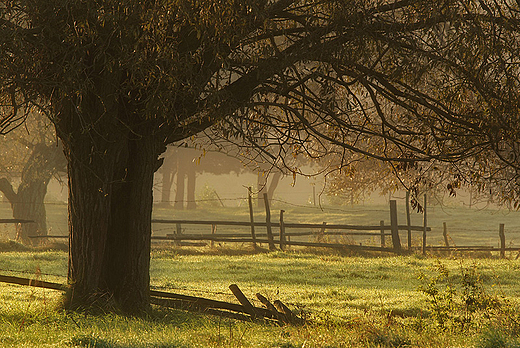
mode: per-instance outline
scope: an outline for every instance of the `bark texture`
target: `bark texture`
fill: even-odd
[[[73,309],[96,306],[103,307],[112,306],[125,312],[139,312],[147,309],[149,301],[149,274],[153,175],[157,158],[153,139],[149,138],[129,139],[100,154],[92,154],[90,165],[86,168],[85,163],[75,156],[79,151],[67,152],[69,159],[69,235],[70,239],[69,268],[69,282],[71,289],[67,307]],[[91,171],[91,175],[85,175],[85,171]],[[104,179],[98,176],[103,173]]]
[[[153,176],[159,165],[158,140],[153,131],[155,125],[152,120],[141,120],[132,113],[130,107],[120,98],[106,98],[102,104],[94,94],[91,99],[85,97],[79,102],[83,113],[79,114],[73,103],[62,105],[57,126],[58,134],[63,140],[65,154],[68,161],[69,211],[69,263],[68,280],[70,288],[65,305],[67,309],[114,310],[136,315],[149,308],[149,277]],[[110,97],[109,85],[100,85],[96,92]],[[96,125],[92,129],[84,128],[84,120]]]

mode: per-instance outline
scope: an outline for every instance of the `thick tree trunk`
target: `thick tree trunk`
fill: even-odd
[[[257,189],[258,193],[257,200],[257,207],[260,208],[264,207],[265,203],[264,204],[263,193],[267,192],[267,176],[265,172],[261,171],[260,170],[257,174]]]
[[[129,139],[122,137],[115,143],[106,143],[105,151],[90,154],[90,147],[84,148],[80,141],[65,150],[69,160],[68,172],[69,176],[69,223],[70,243],[69,266],[69,283],[71,288],[66,306],[71,309],[96,306],[106,309],[117,309],[130,314],[147,310],[149,303],[149,274],[153,175],[157,161],[157,151],[154,146],[155,140],[150,137],[142,137],[135,139]]]
[[[276,188],[277,188],[282,176],[282,174],[280,171],[276,171],[272,177],[271,182],[269,186],[269,188],[267,192],[268,194],[268,199],[271,200],[273,199]]]
[[[31,238],[31,236],[47,236],[46,211],[44,201],[47,191],[48,181],[40,180],[36,180],[29,183],[23,183],[18,187],[17,200],[12,206],[13,212],[13,217],[16,219],[33,220],[35,223],[28,223],[18,224],[16,229],[17,233],[16,240],[26,245],[37,245],[43,240],[36,238]]]
[[[264,205],[263,198],[263,194],[266,193],[268,194],[268,200],[272,200],[275,191],[279,183],[282,176],[282,173],[278,171],[274,172],[273,177],[272,175],[271,183],[268,188],[268,182],[269,176],[266,174],[269,172],[259,171],[257,177],[257,188],[258,192],[257,207],[263,207]]]

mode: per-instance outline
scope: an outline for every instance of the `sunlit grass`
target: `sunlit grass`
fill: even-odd
[[[257,305],[255,294],[259,292],[272,300],[279,299],[309,321],[304,327],[281,326],[265,323],[240,322],[201,314],[155,308],[147,317],[131,318],[113,314],[95,316],[64,312],[60,308],[62,294],[57,291],[0,284],[0,347],[204,347],[483,347],[495,340],[504,340],[513,347],[517,332],[509,328],[519,327],[508,312],[476,320],[474,325],[463,330],[456,329],[442,330],[432,321],[426,301],[426,295],[418,289],[421,284],[419,274],[434,277],[437,259],[418,256],[387,257],[349,256],[333,252],[297,250],[268,253],[262,250],[255,252],[247,247],[166,248],[162,246],[152,252],[151,285],[156,289],[236,302],[228,287],[232,283],[238,284],[246,296]],[[461,268],[476,267],[486,291],[507,304],[508,308],[517,308],[520,295],[520,261],[493,259],[451,259],[440,260],[447,269],[453,282],[460,282]],[[67,270],[67,253],[62,251],[14,251],[0,253],[0,268],[13,271],[8,274],[42,278],[51,281],[64,282]],[[504,334],[491,334],[500,325],[509,329]]]

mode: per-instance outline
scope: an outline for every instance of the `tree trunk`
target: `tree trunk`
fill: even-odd
[[[272,201],[273,197],[274,197],[274,193],[281,179],[282,175],[283,174],[279,171],[275,171],[273,175],[269,187],[268,192],[267,190],[269,200]]]
[[[261,170],[257,172],[257,192],[258,190],[257,197],[257,206],[258,208],[262,208],[264,206],[264,202],[263,195],[267,190],[266,185],[267,187],[267,177],[266,172],[265,172]]]
[[[46,211],[44,201],[47,191],[48,181],[41,180],[37,180],[29,183],[23,183],[18,187],[17,200],[14,204],[11,204],[13,212],[14,219],[34,220],[34,223],[27,223],[17,224],[16,231],[16,240],[26,245],[37,245],[41,243],[43,239],[31,238],[31,236],[46,236],[48,231],[46,221]]]
[[[66,150],[69,163],[68,167],[69,181],[69,226],[70,242],[69,265],[69,283],[71,287],[66,307],[72,309],[98,306],[103,309],[116,309],[128,313],[137,313],[147,310],[149,305],[149,276],[153,177],[157,160],[157,152],[154,146],[155,140],[151,137],[144,136],[131,139],[127,137],[120,137],[117,142],[103,144],[106,151],[91,152],[91,147],[74,140]]]
[[[160,142],[154,135],[154,120],[143,121],[133,115],[130,107],[123,99],[106,97],[101,104],[98,94],[104,96],[117,96],[111,89],[112,85],[102,79],[93,94],[85,93],[80,100],[68,103],[64,98],[57,113],[57,132],[63,142],[64,152],[68,162],[67,166],[69,195],[68,207],[69,225],[69,257],[68,282],[70,287],[64,307],[73,310],[99,308],[102,312],[114,310],[130,314],[140,313],[149,309],[149,277],[153,176],[157,168]],[[85,123],[94,126],[85,128]],[[121,122],[127,126],[121,128]]]
[[[165,205],[169,205],[171,198],[171,190],[176,170],[175,165],[175,158],[171,158],[171,155],[165,158],[162,168],[162,172],[163,174],[162,179],[162,183],[161,202]]]
[[[195,199],[196,177],[195,164],[193,163],[186,163],[187,185],[187,206],[186,204],[187,209],[191,210],[196,209],[197,205]]]
[[[174,205],[174,209],[180,210],[184,209],[184,204],[185,180],[186,170],[182,151],[177,151],[177,167],[176,192]]]

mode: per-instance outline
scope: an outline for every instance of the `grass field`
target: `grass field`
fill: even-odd
[[[516,261],[516,253],[507,253],[508,259],[500,260],[495,256],[478,259],[476,254],[438,258],[434,255],[391,256],[343,254],[332,251],[293,248],[287,252],[254,252],[249,245],[220,245],[197,248],[178,248],[165,244],[154,244],[151,272],[152,288],[229,301],[236,301],[227,286],[235,282],[252,301],[258,291],[272,300],[280,299],[309,321],[302,327],[243,322],[155,307],[147,317],[133,318],[112,314],[96,316],[60,311],[61,294],[51,290],[34,289],[11,285],[0,284],[0,347],[93,347],[97,348],[194,347],[472,347],[480,348],[520,347],[520,261]],[[434,206],[428,210],[428,220],[433,232],[428,237],[428,244],[437,245],[442,244],[442,223],[447,222],[452,240],[458,245],[498,245],[498,223],[505,223],[507,244],[518,247],[520,235],[520,213],[501,210],[476,210],[459,207]],[[6,239],[14,237],[12,226],[2,225],[0,232],[0,272],[4,274],[31,277],[40,277],[44,280],[65,283],[67,271],[66,246],[36,250],[24,248]],[[273,221],[277,221],[279,209],[285,209],[285,222],[339,223],[376,226],[380,220],[389,220],[388,206],[323,207],[293,206],[273,202]],[[249,221],[247,205],[230,208],[209,207],[194,211],[175,211],[168,207],[155,206],[154,218],[237,220]],[[66,235],[66,206],[62,204],[48,204],[47,209],[51,234]],[[154,224],[154,235],[170,234],[174,226]],[[9,205],[0,204],[0,217],[10,217]],[[404,203],[399,201],[399,222],[405,224]],[[210,232],[208,227],[198,226],[185,233]],[[422,216],[414,212],[411,223],[419,226],[422,222]],[[257,221],[265,219],[263,209],[255,209]],[[362,240],[363,243],[378,243],[378,240]],[[231,232],[221,226],[217,232]],[[419,234],[414,242],[419,245]]]
[[[416,256],[384,257],[355,256],[315,250],[293,250],[289,252],[254,252],[248,248],[207,247],[203,248],[155,248],[152,255],[151,286],[156,289],[236,302],[227,287],[235,282],[252,302],[257,291],[273,300],[280,299],[308,320],[308,324],[300,327],[234,321],[200,314],[156,308],[145,318],[133,318],[112,314],[93,316],[87,314],[69,313],[59,310],[61,295],[55,291],[0,284],[0,347],[129,347],[422,347],[520,347],[517,336],[520,331],[520,261],[494,259],[441,259]],[[14,251],[11,243],[0,254],[0,268],[4,274],[40,277],[45,280],[64,282],[67,269],[67,255],[65,251],[47,250],[30,250]]]

